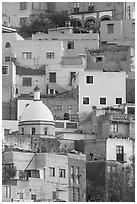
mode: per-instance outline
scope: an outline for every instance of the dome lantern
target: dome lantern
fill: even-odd
[[[36,86],[34,90],[34,101],[40,101],[40,90],[38,86]]]

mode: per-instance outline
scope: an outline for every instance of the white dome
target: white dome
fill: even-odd
[[[29,104],[26,108],[23,113],[21,117],[21,120],[19,121],[37,121],[35,120],[39,121],[43,120],[44,121],[54,121],[53,115],[52,114],[49,108],[44,104],[43,103],[42,101],[36,101],[32,102],[30,105]]]

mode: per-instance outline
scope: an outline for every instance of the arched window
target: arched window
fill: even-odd
[[[5,48],[7,48],[11,47],[11,45],[8,41],[5,46]]]

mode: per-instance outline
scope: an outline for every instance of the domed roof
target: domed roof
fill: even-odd
[[[30,105],[29,104],[26,108],[23,113],[21,117],[21,120],[19,121],[37,121],[35,120],[39,121],[43,120],[44,121],[54,121],[53,115],[52,114],[49,108],[44,104],[43,103],[42,101],[36,101],[32,102]]]

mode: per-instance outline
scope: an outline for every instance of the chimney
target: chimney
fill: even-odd
[[[34,101],[40,101],[40,90],[37,85],[34,90]]]

